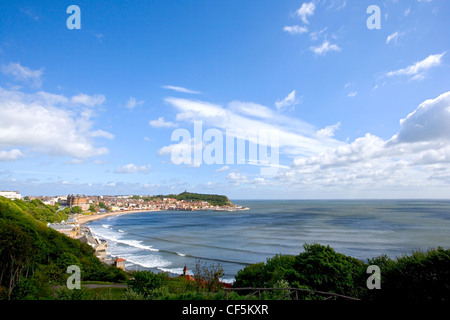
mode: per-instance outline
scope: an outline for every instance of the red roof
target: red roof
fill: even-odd
[[[118,262],[127,261],[125,259],[121,258],[117,258],[117,259],[113,261]]]

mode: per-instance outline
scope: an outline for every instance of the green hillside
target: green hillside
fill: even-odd
[[[229,200],[227,196],[221,195],[207,194],[191,193],[186,191],[179,194],[159,195],[143,198],[149,200],[155,200],[165,198],[172,198],[176,199],[180,201],[182,200],[195,201],[206,201],[211,205],[220,206],[231,205],[231,201]]]
[[[28,201],[12,200],[0,196],[0,299],[47,299],[52,297],[51,285],[64,284],[70,274],[66,273],[68,265],[78,265],[81,270],[81,281],[92,280],[114,281],[125,280],[125,273],[120,269],[104,265],[94,254],[94,249],[87,244],[68,237],[48,227],[46,222],[57,222],[68,217],[63,213],[57,213],[53,207],[45,205],[39,200]]]

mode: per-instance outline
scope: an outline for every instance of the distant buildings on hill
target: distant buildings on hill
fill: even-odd
[[[9,199],[21,199],[22,197],[19,191],[0,191],[0,196],[2,196]]]

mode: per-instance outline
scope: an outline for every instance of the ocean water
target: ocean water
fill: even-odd
[[[248,211],[223,212],[205,211],[168,211],[132,213],[107,218],[91,222],[87,225],[96,236],[108,240],[108,254],[126,259],[126,268],[132,270],[166,271],[171,275],[180,275],[185,264],[191,275],[198,260],[208,264],[221,264],[225,273],[223,281],[233,282],[235,274],[247,265],[259,262],[263,262],[277,254],[287,254],[296,255],[302,252],[304,243],[317,243],[329,245],[337,251],[364,261],[385,254],[392,258],[406,254],[411,254],[413,250],[425,250],[439,247],[450,248],[450,201],[422,200],[289,200],[234,200],[233,203],[250,207]]]

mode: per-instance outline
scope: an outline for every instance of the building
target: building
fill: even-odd
[[[0,196],[2,196],[9,199],[21,199],[22,197],[19,191],[0,191]]]
[[[121,269],[125,271],[125,262],[126,260],[122,258],[118,258],[114,260],[114,266]]]
[[[87,211],[89,208],[90,203],[90,199],[84,196],[77,195],[75,196],[72,194],[67,196],[67,206],[71,208],[75,206],[79,206],[83,211]]]
[[[82,242],[84,242],[88,244],[92,247],[93,247],[95,251],[95,255],[101,260],[106,259],[107,255],[107,241],[90,235],[84,235],[78,239]]]
[[[49,223],[48,226],[53,229],[70,237],[71,238],[75,238],[80,235],[80,227],[78,224],[72,223]]]

